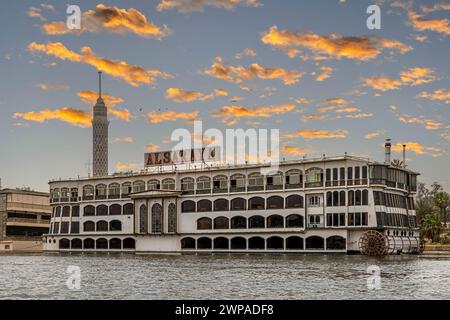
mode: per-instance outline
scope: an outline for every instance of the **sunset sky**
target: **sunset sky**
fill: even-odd
[[[0,176],[3,188],[27,186],[37,190],[48,190],[49,179],[86,176],[91,155],[91,111],[96,98],[98,68],[104,73],[104,97],[109,108],[110,126],[110,172],[142,169],[146,151],[171,150],[170,134],[177,128],[192,129],[192,120],[203,120],[203,128],[269,128],[280,129],[282,156],[291,159],[295,158],[351,154],[384,161],[383,142],[387,137],[393,140],[394,158],[401,158],[401,145],[406,142],[408,167],[422,173],[420,180],[429,184],[436,180],[450,191],[450,3],[445,1],[281,0],[160,0],[148,1],[8,1],[0,9]],[[79,5],[83,12],[81,30],[73,31],[65,27],[67,4]],[[381,30],[368,30],[366,8],[377,3],[381,9]]]

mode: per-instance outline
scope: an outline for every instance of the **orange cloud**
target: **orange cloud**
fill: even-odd
[[[430,6],[421,6],[421,10],[425,13],[428,13],[440,10],[450,10],[450,3],[437,3]]]
[[[423,126],[428,130],[435,130],[439,129],[443,127],[443,124],[437,121],[430,119],[426,119],[414,117],[401,116],[400,118],[399,116],[399,121],[403,123],[412,123],[419,124]]]
[[[373,131],[375,132],[370,132],[365,135],[364,138],[367,139],[373,139],[381,135],[381,131]]]
[[[132,8],[128,9],[121,9],[115,6],[111,6],[109,7],[99,3],[94,10],[89,10],[82,13],[82,26],[81,30],[71,30],[67,28],[66,23],[61,21],[48,23],[44,24],[43,27],[44,32],[49,35],[62,35],[70,33],[95,32],[99,32],[103,29],[118,33],[123,33],[130,32],[143,37],[161,39],[167,36],[171,33],[170,29],[166,26],[160,27],[148,21],[145,15],[136,9]]]
[[[225,65],[221,57],[217,57],[210,69],[201,71],[202,73],[216,78],[239,84],[245,81],[257,78],[262,79],[279,79],[286,85],[292,85],[298,83],[300,79],[304,74],[296,71],[292,71],[282,68],[265,68],[257,64],[252,64],[248,67],[240,66],[233,66]]]
[[[245,56],[256,57],[256,52],[253,50],[249,48],[245,48],[243,52],[238,53],[235,55],[235,59],[241,59]]]
[[[403,86],[414,86],[431,82],[436,80],[435,72],[432,69],[424,67],[415,67],[401,72],[398,79],[393,79],[387,76],[383,76],[368,78],[364,79],[363,82],[374,89],[384,92],[398,89]]]
[[[190,113],[179,113],[172,111],[165,111],[167,112],[159,113],[150,113],[147,115],[148,119],[147,121],[154,124],[163,122],[168,121],[172,121],[183,120],[188,122],[192,122],[198,118],[199,111],[194,111]]]
[[[63,83],[40,83],[36,85],[36,86],[42,90],[46,91],[51,90],[66,90],[66,91],[70,89],[68,85]]]
[[[166,99],[179,103],[190,103],[198,100],[201,101],[205,101],[213,99],[218,96],[228,96],[228,91],[221,89],[217,89],[212,93],[207,95],[197,91],[187,91],[183,89],[179,88],[170,88],[166,90]]]
[[[156,7],[156,10],[159,12],[176,9],[179,12],[184,13],[196,11],[203,11],[205,6],[210,6],[218,8],[229,9],[233,9],[238,6],[249,7],[258,7],[263,5],[257,1],[259,0],[161,0]]]
[[[323,120],[327,118],[327,116],[323,114],[313,114],[311,115],[307,115],[303,116],[303,122],[308,123],[314,121],[318,121]]]
[[[298,98],[294,100],[296,101],[295,102],[299,104],[310,104],[311,102],[311,100],[304,98]]]
[[[98,93],[93,91],[81,91],[77,93],[79,97],[82,102],[92,106],[96,103],[98,97]],[[120,103],[124,102],[123,98],[113,96],[107,93],[102,93],[102,97],[105,103],[108,107],[113,107]]]
[[[111,140],[111,143],[116,143],[121,142],[128,143],[132,143],[134,142],[134,138],[129,136],[125,136],[123,137],[117,137]]]
[[[301,137],[307,139],[327,139],[334,138],[338,139],[342,138],[346,138],[348,134],[348,130],[337,130],[333,131],[325,130],[321,130],[303,129],[305,130],[300,130],[294,133],[284,135],[288,138],[290,138]]]
[[[212,115],[215,117],[220,118],[229,125],[232,125],[239,121],[239,119],[244,118],[270,118],[277,114],[284,114],[289,112],[295,109],[295,105],[290,103],[274,106],[262,106],[249,108],[247,107],[234,105],[228,106],[224,106]]]
[[[416,97],[419,98],[426,99],[434,101],[441,101],[447,103],[445,104],[449,104],[450,102],[450,91],[448,91],[444,89],[440,89],[431,93],[423,92],[422,92]]]
[[[323,66],[319,69],[323,72],[317,75],[316,76],[316,80],[319,81],[323,81],[329,78],[334,70],[333,68],[327,66]]]
[[[138,165],[134,163],[128,163],[118,162],[116,165],[116,170],[120,172],[120,171],[124,171],[126,170],[128,171],[137,168]]]
[[[64,108],[52,110],[48,109],[44,109],[36,112],[31,112],[21,113],[17,112],[13,114],[14,119],[21,119],[34,122],[43,123],[50,120],[58,120],[78,127],[85,128],[90,127],[92,119],[91,115],[82,110],[68,107],[64,107]]]
[[[145,149],[146,151],[150,152],[154,152],[159,150],[161,148],[157,145],[153,144],[150,144],[146,146]]]
[[[411,23],[414,29],[418,31],[431,31],[439,33],[446,35],[450,35],[450,28],[448,19],[429,19],[423,18],[423,15],[410,11],[408,14]]]
[[[159,78],[167,79],[171,77],[171,75],[157,70],[144,69],[143,67],[129,64],[124,61],[116,61],[96,56],[90,47],[84,47],[80,49],[81,54],[70,50],[61,43],[59,42],[55,43],[41,44],[33,42],[28,45],[28,50],[31,52],[38,52],[58,58],[62,60],[68,60],[72,62],[87,64],[114,77],[119,78],[127,82],[134,87],[144,84],[153,84],[159,76]]]
[[[339,59],[344,58],[365,61],[371,60],[375,58],[381,53],[382,49],[389,49],[393,51],[397,51],[403,54],[412,50],[412,48],[398,41],[385,39],[374,37],[359,37],[345,36],[334,34],[323,36],[314,33],[304,32],[293,33],[286,30],[279,30],[277,26],[273,26],[264,34],[261,39],[263,43],[283,50],[291,57],[295,56],[298,52],[297,47],[303,47],[308,49],[317,55],[326,55],[320,57],[321,59],[332,58]]]
[[[281,150],[282,152],[282,153],[293,156],[301,156],[312,152],[313,150],[312,148],[304,149],[293,146],[283,146]]]
[[[373,113],[359,113],[355,114],[352,114],[346,115],[346,118],[355,119],[368,118],[373,116]]]
[[[417,142],[403,142],[405,143],[400,143],[393,145],[392,146],[392,151],[400,153],[403,152],[403,145],[406,145],[406,150],[421,155],[429,155],[433,157],[438,157],[443,155],[444,151],[438,148],[434,147],[427,147]]]

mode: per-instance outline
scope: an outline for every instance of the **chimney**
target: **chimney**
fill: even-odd
[[[402,161],[403,160],[402,164],[403,168],[406,168],[406,144],[403,144],[403,157]]]
[[[385,163],[386,165],[390,165],[391,163],[391,139],[386,139],[385,146]]]

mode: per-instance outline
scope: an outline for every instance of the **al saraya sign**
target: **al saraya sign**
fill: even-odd
[[[220,160],[220,151],[219,147],[207,147],[209,148],[190,149],[167,151],[148,153],[145,154],[145,167],[159,166],[179,164],[196,163],[211,162]]]

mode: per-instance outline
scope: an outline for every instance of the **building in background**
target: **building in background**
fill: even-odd
[[[28,189],[4,189],[0,191],[0,252],[38,252],[42,251],[42,235],[48,233],[51,214],[51,208],[49,204],[49,194],[47,193],[32,191]]]

